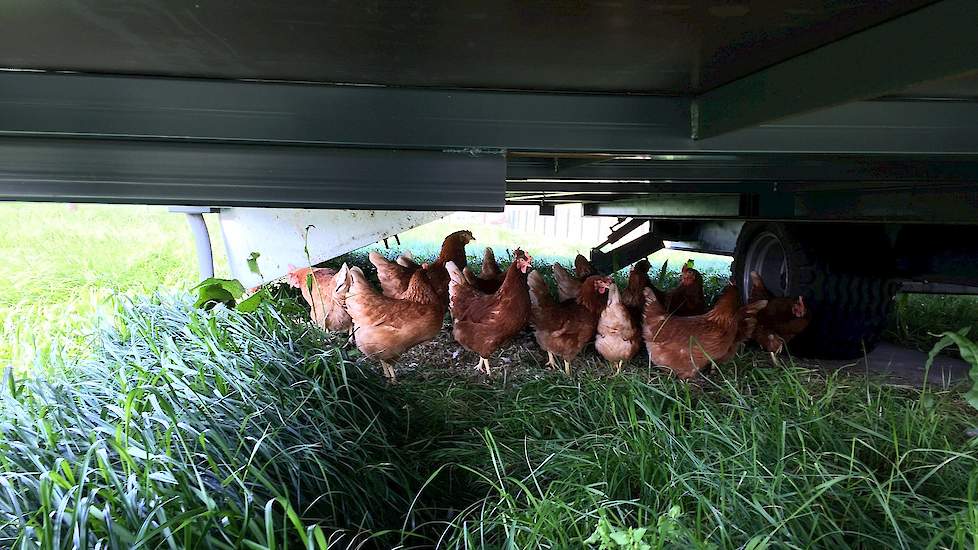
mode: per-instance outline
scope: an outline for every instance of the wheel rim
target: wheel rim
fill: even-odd
[[[741,282],[742,291],[745,297],[749,295],[751,284],[750,272],[755,271],[759,273],[766,287],[776,296],[783,296],[787,294],[789,277],[789,271],[785,249],[777,235],[770,232],[763,232],[756,237],[751,244],[744,259],[743,278]]]

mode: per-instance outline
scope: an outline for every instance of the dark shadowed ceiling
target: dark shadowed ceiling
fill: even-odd
[[[470,88],[682,94],[699,93],[930,3],[922,0],[861,1],[828,1],[770,0],[746,2],[680,1],[529,2],[514,0],[471,2],[367,1],[89,0],[33,0],[5,3],[2,16],[4,29],[0,36],[0,67],[107,73]]]

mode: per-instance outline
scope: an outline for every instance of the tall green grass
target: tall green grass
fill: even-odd
[[[398,413],[384,397],[379,381],[343,361],[337,348],[322,341],[322,333],[308,330],[268,307],[249,317],[221,309],[210,315],[194,310],[187,299],[156,298],[122,303],[116,328],[100,333],[93,359],[46,369],[48,376],[17,379],[9,368],[5,376],[0,422],[0,546],[11,548],[161,547],[166,548],[277,548],[290,542],[325,547],[328,540],[347,540],[379,525],[395,525],[407,503],[407,482],[389,431]]]
[[[913,295],[901,294],[896,297],[894,307],[884,334],[886,339],[924,351],[930,350],[939,339],[939,334],[950,331],[956,331],[970,326],[972,334],[978,334],[978,296]]]
[[[644,543],[689,548],[834,547],[936,548],[973,547],[978,537],[978,473],[975,444],[964,435],[975,416],[947,395],[874,386],[835,377],[824,379],[797,368],[769,370],[739,366],[704,389],[656,377],[651,382],[638,376],[609,380],[541,380],[505,390],[476,390],[477,399],[448,381],[411,387],[413,406],[445,418],[443,438],[432,443],[431,463],[447,465],[431,478],[437,493],[439,476],[464,476],[471,480],[469,491],[480,496],[440,526],[440,547],[581,547],[603,521],[616,530],[647,529]]]
[[[0,395],[0,546],[18,548],[128,547],[147,548],[248,548],[390,546],[460,548],[576,548],[590,545],[712,548],[851,547],[944,548],[973,546],[978,538],[978,450],[966,433],[976,416],[955,394],[884,387],[853,379],[823,376],[789,366],[774,369],[757,366],[749,355],[715,373],[702,388],[643,370],[611,380],[586,373],[576,381],[534,370],[489,384],[446,376],[408,378],[394,387],[385,385],[368,362],[347,360],[338,342],[298,318],[302,311],[287,299],[248,316],[218,308],[209,314],[195,310],[185,296],[121,300],[113,326],[95,332],[90,360],[49,356],[42,376],[16,377],[8,369]]]

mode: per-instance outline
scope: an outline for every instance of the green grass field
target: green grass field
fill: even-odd
[[[390,548],[655,548],[973,548],[978,542],[978,444],[969,434],[978,418],[958,393],[937,388],[914,390],[807,371],[790,364],[774,369],[755,354],[745,354],[710,377],[701,387],[638,368],[610,380],[592,366],[573,379],[531,368],[491,383],[431,366],[387,387],[369,363],[346,351],[342,342],[309,325],[302,305],[279,288],[275,300],[250,316],[220,308],[208,314],[194,309],[185,291],[198,282],[192,242],[183,218],[159,208],[4,204],[0,206],[0,321],[0,365],[9,364],[0,389],[0,548]],[[887,337],[926,350],[937,339],[929,334],[978,324],[973,299],[900,296]],[[443,222],[404,234],[404,245],[429,255],[448,228]],[[519,237],[497,228],[477,228],[478,245],[503,248]],[[575,253],[574,244],[524,244],[538,259]],[[724,261],[718,261],[712,284],[722,280]],[[669,257],[676,269],[686,254]]]
[[[389,548],[402,543],[407,548],[805,548],[809,547],[966,548],[978,542],[978,448],[966,434],[976,417],[953,393],[898,389],[786,367],[760,367],[744,355],[701,387],[639,370],[609,380],[587,370],[574,380],[545,371],[490,384],[462,377],[413,375],[390,387],[367,365],[346,360],[341,343],[307,324],[301,308],[288,300],[247,315],[219,308],[210,314],[193,309],[187,296],[121,299],[115,326],[98,332],[89,360],[63,362],[49,356],[39,376],[3,379],[0,438],[0,546],[14,548]]]

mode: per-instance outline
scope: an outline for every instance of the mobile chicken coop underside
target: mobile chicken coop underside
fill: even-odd
[[[5,7],[0,47],[0,102],[0,200],[414,210],[500,210],[507,203],[542,206],[581,201],[590,214],[676,218],[975,223],[978,210],[978,4],[971,0],[864,2],[585,2],[530,5],[523,2],[294,2],[40,0]]]

